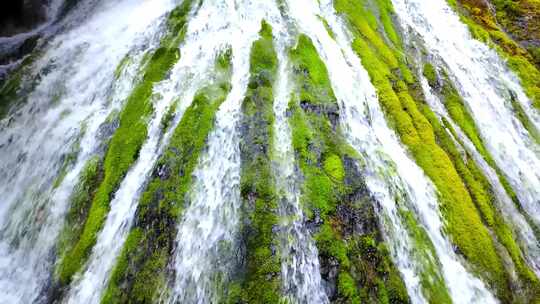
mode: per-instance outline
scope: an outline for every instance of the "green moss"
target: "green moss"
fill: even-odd
[[[338,277],[338,289],[342,297],[348,299],[348,303],[355,304],[360,304],[361,302],[358,292],[354,279],[346,272],[341,272]]]
[[[432,88],[439,96],[452,119],[466,135],[486,162],[496,171],[500,181],[508,194],[512,199],[518,208],[521,209],[521,205],[513,189],[485,146],[477,126],[459,94],[452,84],[445,71],[440,78],[435,78],[435,83],[429,83]],[[537,134],[534,125],[528,119],[523,110],[517,101],[513,98],[513,105],[517,115],[521,117],[522,122],[526,122],[531,135]],[[535,137],[540,143],[540,134]],[[424,74],[426,74],[426,68],[424,68]],[[448,147],[444,149],[448,152]],[[425,65],[430,67],[430,64]]]
[[[170,259],[176,234],[176,223],[189,200],[187,193],[192,183],[192,174],[206,145],[207,138],[214,125],[215,114],[230,90],[230,64],[225,65],[227,69],[222,69],[220,63],[216,62],[216,79],[214,83],[199,90],[174,131],[167,148],[160,157],[156,164],[149,183],[142,196],[136,214],[135,227],[131,230],[126,243],[112,273],[110,281],[101,303],[124,303],[128,302],[145,303],[152,303],[161,290],[165,281],[166,267]]]
[[[401,70],[396,70],[393,64],[397,62],[404,62],[398,48],[390,55],[396,59],[391,60],[383,47],[371,37],[373,33],[373,29],[366,31],[366,24],[358,13],[359,9],[354,5],[349,5],[344,1],[335,1],[335,9],[348,20],[356,37],[353,43],[353,49],[357,52],[369,74],[372,81],[377,90],[380,102],[390,124],[397,132],[402,141],[408,148],[417,163],[431,179],[437,188],[442,212],[446,224],[445,229],[459,250],[475,268],[477,272],[487,280],[502,295],[508,291],[507,278],[501,257],[499,257],[489,231],[484,224],[476,206],[473,201],[468,189],[445,150],[440,146],[432,125],[425,115],[433,114],[425,104],[417,103],[409,94],[409,82],[403,72],[406,66],[400,66]]]
[[[425,107],[424,113],[434,128],[439,143],[448,154],[455,165],[458,173],[464,181],[471,196],[480,213],[485,224],[495,233],[498,242],[502,244],[511,258],[521,278],[527,285],[533,296],[539,284],[526,264],[519,248],[509,227],[493,204],[497,198],[493,195],[494,191],[487,179],[475,163],[464,159],[445,130],[450,130],[454,138],[459,138],[450,124],[444,121],[444,129],[432,113]],[[501,181],[510,196],[517,200],[507,181],[485,147],[481,138],[477,127],[458,93],[449,80],[444,72],[442,78],[435,81],[442,84],[432,87],[441,97],[452,119],[471,141],[487,163],[497,172]],[[467,159],[472,157],[467,155]]]
[[[23,103],[26,97],[24,92],[31,90],[33,86],[35,86],[37,82],[33,79],[30,70],[32,64],[37,57],[36,54],[26,57],[18,67],[6,75],[5,79],[0,79],[0,119],[4,118],[8,113],[11,108],[19,104]]]
[[[529,118],[525,111],[519,102],[515,97],[516,96],[512,96],[511,101],[512,107],[516,116],[521,122],[524,127],[529,133],[531,137],[536,143],[540,144],[540,131]]]
[[[169,106],[167,110],[167,111],[162,118],[161,123],[161,128],[164,132],[165,131],[169,128],[174,119],[177,108],[180,101],[176,98]]]
[[[503,220],[502,216],[493,203],[496,199],[488,181],[476,164],[471,159],[470,155],[464,155],[456,148],[452,139],[446,130],[449,130],[455,139],[457,136],[451,125],[446,122],[442,126],[438,121],[434,114],[429,112],[427,105],[425,108],[426,117],[431,121],[440,143],[454,163],[458,173],[463,180],[485,224],[493,232],[496,241],[505,247],[497,246],[498,254],[505,255],[509,255],[521,281],[526,287],[528,300],[537,297],[538,283],[531,271],[526,264],[523,256],[507,223]],[[507,301],[515,295],[509,293],[499,296]],[[507,252],[501,254],[501,249]]]
[[[290,55],[292,59],[296,61],[295,71],[302,79],[298,80],[304,85],[300,89],[300,100],[303,102],[317,104],[331,103],[336,99],[331,88],[327,70],[322,61],[319,57],[308,37],[304,35],[301,35],[296,46]]]
[[[280,255],[276,252],[278,245],[273,228],[278,225],[277,207],[278,208],[275,190],[275,179],[272,173],[271,155],[273,148],[273,124],[274,120],[273,111],[273,86],[275,82],[277,67],[277,57],[273,42],[272,29],[264,20],[261,27],[260,38],[251,46],[250,65],[250,78],[246,95],[242,103],[243,116],[241,121],[242,139],[240,146],[241,168],[241,193],[244,213],[248,223],[242,230],[247,249],[245,274],[241,280],[241,303],[259,302],[264,303],[278,303],[282,297],[280,274],[281,270]]]
[[[394,9],[391,0],[376,0],[375,3],[378,7],[379,15],[379,19],[384,29],[384,31],[389,40],[396,46],[402,45],[401,38],[395,29],[393,23]]]
[[[327,70],[308,37],[301,35],[295,49],[291,50],[290,56],[293,62],[294,78],[297,88],[289,105],[289,121],[292,131],[292,140],[297,162],[303,177],[302,195],[301,200],[307,216],[313,218],[316,214],[322,223],[314,237],[319,253],[319,259],[323,265],[331,262],[339,275],[333,279],[331,273],[322,272],[323,278],[329,281],[336,279],[337,296],[336,303],[356,303],[360,302],[377,303],[408,303],[409,299],[405,287],[382,242],[378,226],[378,220],[370,200],[364,201],[366,189],[357,167],[362,162],[356,152],[346,143],[337,123],[338,111],[337,101],[331,88]],[[353,225],[365,225],[375,230],[365,235],[350,234]],[[361,219],[359,223],[349,221],[356,218]],[[365,247],[368,243],[373,245],[372,250]],[[346,214],[359,214],[349,218]]]
[[[7,113],[10,107],[17,98],[17,93],[19,89],[21,84],[22,76],[20,73],[13,73],[7,80],[3,82],[0,88],[0,118],[3,118]]]
[[[436,71],[433,65],[429,63],[426,63],[424,66],[423,70],[423,74],[426,78],[431,87],[435,88],[436,86],[437,88],[437,83],[438,79]]]
[[[120,116],[120,123],[118,128],[111,139],[106,153],[103,167],[104,177],[94,197],[82,232],[73,249],[66,253],[59,266],[59,277],[61,284],[65,285],[69,284],[74,274],[80,270],[88,257],[109,210],[109,204],[111,197],[132,164],[138,156],[139,151],[147,136],[147,121],[153,110],[150,99],[154,83],[162,80],[179,58],[179,53],[177,47],[179,40],[183,39],[184,34],[182,28],[186,20],[180,16],[187,15],[190,6],[188,1],[171,13],[169,19],[170,32],[163,38],[160,46],[152,55],[147,63],[142,81],[135,87],[128,99]]]
[[[494,191],[488,181],[479,168],[474,162],[464,160],[472,157],[469,155],[463,156],[461,152],[454,146],[451,138],[444,129],[448,130],[456,137],[455,132],[449,124],[445,123],[444,127],[435,122],[436,117],[431,117],[434,126],[443,146],[445,147],[456,166],[458,172],[465,182],[473,200],[479,211],[485,224],[493,231],[497,241],[502,245],[504,249],[498,248],[499,251],[504,250],[509,255],[519,279],[525,286],[525,296],[530,300],[538,297],[539,288],[540,286],[538,280],[532,272],[526,262],[510,228],[503,218],[498,209],[493,205],[497,198],[493,195]],[[509,299],[513,295],[507,295]]]
[[[325,158],[323,166],[325,171],[330,177],[339,181],[343,181],[344,176],[345,174],[343,166],[341,159],[338,155],[332,154]]]
[[[131,60],[130,54],[126,54],[122,59],[116,68],[114,72],[115,79],[119,79],[122,74],[127,66],[132,63],[132,58]]]
[[[64,258],[66,254],[72,250],[82,233],[85,220],[87,216],[94,196],[99,185],[103,177],[102,157],[96,156],[88,160],[80,175],[79,180],[70,198],[71,205],[66,216],[66,221],[63,229],[60,235],[57,251],[60,259]],[[60,269],[57,268],[56,272],[58,273]]]
[[[328,34],[331,38],[335,40],[335,33],[333,32],[326,19],[325,19],[321,16],[318,15],[317,17],[320,19],[323,24]]]

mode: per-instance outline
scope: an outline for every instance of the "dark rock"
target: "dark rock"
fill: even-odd
[[[44,0],[12,0],[10,1],[3,1],[0,5],[0,36],[10,36],[27,31],[37,26],[45,21],[47,17],[46,14],[46,6],[47,2]]]
[[[339,271],[339,263],[336,259],[332,258],[326,259],[320,259],[320,267],[321,275],[324,285],[325,291],[330,301],[336,300],[337,296],[337,282]]]

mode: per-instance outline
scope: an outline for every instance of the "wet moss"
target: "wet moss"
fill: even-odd
[[[522,283],[526,286],[525,297],[530,300],[538,296],[538,281],[525,261],[521,251],[510,228],[494,204],[497,199],[489,182],[475,162],[470,161],[471,156],[458,150],[451,136],[463,145],[458,139],[459,138],[449,123],[444,118],[442,126],[433,113],[424,105],[424,113],[434,128],[439,143],[448,154],[454,163],[458,173],[464,181],[471,196],[484,222],[496,236],[496,241],[503,246],[506,253],[502,252],[503,256],[508,254]],[[475,123],[457,92],[443,71],[441,79],[436,79],[437,85],[432,87],[441,97],[452,119],[471,141],[477,150],[488,164],[496,170],[503,185],[507,190],[510,197],[517,200],[508,183],[484,146]]]
[[[330,301],[338,303],[408,303],[409,299],[405,287],[397,270],[391,261],[382,240],[377,216],[373,208],[374,201],[370,198],[361,175],[359,166],[362,162],[359,155],[346,143],[339,127],[339,114],[337,102],[331,87],[327,71],[311,41],[308,37],[301,35],[295,49],[290,51],[297,88],[289,105],[289,121],[292,131],[292,140],[298,166],[303,177],[303,185],[301,191],[301,200],[310,222],[314,222],[316,226],[314,237],[319,253],[322,277],[330,288]]]
[[[29,69],[31,68],[32,64],[37,57],[37,55],[30,55],[14,70],[9,72],[3,79],[0,79],[0,119],[3,119],[9,112],[11,108],[23,103],[26,97],[25,94],[32,87],[36,85],[36,81],[31,78],[36,77],[30,73]]]
[[[442,147],[445,149],[455,165],[458,173],[464,181],[471,196],[485,224],[494,233],[494,240],[503,246],[497,246],[498,253],[502,256],[509,256],[513,265],[505,271],[510,272],[516,272],[519,280],[523,286],[523,291],[518,292],[516,287],[513,292],[503,295],[502,299],[509,302],[524,297],[525,301],[530,301],[537,298],[540,285],[537,279],[527,264],[519,246],[515,240],[515,236],[509,226],[505,221],[497,208],[494,204],[497,199],[489,182],[475,162],[469,160],[473,157],[459,151],[450,136],[457,138],[455,132],[450,124],[443,121],[444,125],[439,124],[434,114],[426,115],[431,121]],[[512,278],[507,278],[509,284],[514,284]]]
[[[414,242],[416,250],[413,254],[415,260],[418,261],[422,269],[420,276],[421,284],[424,293],[429,303],[453,303],[441,272],[441,265],[432,242],[424,229],[419,224],[412,212],[400,208],[399,212],[407,228],[409,235]]]
[[[80,175],[79,180],[70,198],[71,205],[66,216],[66,221],[62,232],[61,233],[57,251],[62,259],[65,254],[71,250],[82,233],[84,223],[89,211],[93,198],[100,183],[103,177],[103,159],[97,155],[88,160]]]
[[[331,178],[336,180],[342,182],[345,174],[343,166],[341,159],[338,155],[333,154],[326,157],[323,162],[323,166],[324,170]]]
[[[540,131],[529,118],[525,111],[518,100],[517,100],[515,96],[511,95],[511,104],[514,112],[516,116],[521,122],[524,127],[529,133],[529,134],[534,141],[538,144],[540,144]]]
[[[230,64],[224,69],[217,63],[216,68],[216,79],[214,83],[199,90],[175,129],[167,147],[156,163],[150,180],[140,200],[136,213],[134,226],[112,272],[109,284],[102,299],[102,303],[153,303],[163,288],[168,274],[166,267],[170,261],[176,236],[176,223],[185,207],[189,202],[188,191],[192,184],[192,174],[206,145],[207,138],[214,125],[215,114],[230,90]]]
[[[235,302],[244,303],[260,302],[265,303],[278,303],[282,297],[281,292],[281,268],[280,257],[277,251],[278,246],[274,231],[278,224],[276,188],[271,161],[272,157],[273,129],[274,118],[273,109],[273,87],[275,82],[278,62],[273,42],[272,28],[263,20],[260,32],[260,38],[252,44],[250,58],[250,76],[247,93],[242,103],[241,136],[240,150],[241,166],[241,196],[243,204],[244,224],[241,231],[243,241],[246,247],[245,272],[240,280],[240,291]]]
[[[449,114],[452,119],[459,127],[473,144],[482,157],[496,172],[502,185],[515,204],[518,209],[526,216],[516,195],[505,176],[495,162],[485,145],[482,139],[478,128],[473,118],[461,97],[447,76],[446,72],[442,72],[440,78],[436,73],[434,67],[430,64],[426,64],[424,70],[425,75],[427,67],[432,66],[434,79],[430,84],[434,92],[438,94]],[[521,116],[521,120],[528,123],[528,129],[531,135],[537,134],[534,125],[530,122],[517,101],[513,100],[513,104],[517,114]],[[538,135],[538,140],[540,143],[540,135]]]
[[[53,189],[58,188],[62,183],[69,171],[72,167],[77,159],[78,154],[80,150],[80,139],[84,134],[86,128],[84,124],[78,136],[69,151],[62,155],[61,160],[61,165],[59,169],[58,173],[53,184]]]
[[[190,1],[187,1],[171,13],[169,19],[169,32],[162,40],[160,47],[154,51],[145,68],[144,75],[141,81],[134,89],[128,98],[120,116],[120,125],[110,140],[103,164],[103,179],[96,192],[81,234],[75,245],[62,259],[59,264],[59,279],[62,285],[66,285],[70,283],[74,274],[81,269],[88,257],[95,242],[107,215],[111,198],[133,162],[137,159],[139,151],[147,137],[147,121],[153,110],[151,102],[151,97],[154,83],[161,81],[179,58],[178,43],[184,37],[183,28],[186,16],[189,11]]]
[[[21,84],[22,76],[20,73],[14,73],[6,80],[2,84],[0,88],[0,118],[4,117],[7,113],[14,100],[17,98],[17,92]]]
[[[313,47],[307,36],[301,35],[295,48],[291,53],[291,57],[296,61],[296,66],[295,68],[298,72],[302,85],[300,88],[300,99],[302,103],[316,104],[324,104],[333,103],[335,99],[334,93],[331,89],[330,82],[328,77],[326,68]]]
[[[426,78],[429,84],[432,88],[437,88],[438,86],[438,78],[437,73],[433,65],[429,63],[426,63],[424,66],[423,70],[423,74]]]
[[[448,135],[441,135],[440,138],[444,138],[450,155],[455,163],[459,173],[465,182],[474,201],[482,216],[483,220],[486,224],[494,233],[498,242],[502,245],[509,256],[522,283],[525,284],[525,296],[529,301],[538,297],[540,283],[527,264],[519,246],[515,240],[515,236],[510,227],[505,221],[494,203],[497,199],[490,184],[477,165],[473,162],[465,160],[472,157],[469,155],[464,155],[450,145],[451,139]],[[451,132],[455,136],[455,132],[449,124],[445,123],[445,128]],[[439,132],[444,132],[440,129]]]
[[[503,298],[507,296],[509,286],[507,282],[508,276],[503,265],[502,259],[498,254],[493,240],[473,200],[465,182],[459,174],[455,164],[441,145],[439,135],[431,124],[435,122],[425,117],[433,114],[427,105],[412,98],[410,94],[421,100],[421,94],[414,94],[418,89],[413,82],[408,81],[403,70],[408,68],[402,65],[396,67],[395,62],[404,62],[399,46],[395,46],[391,56],[395,59],[390,59],[386,47],[381,47],[378,42],[374,43],[373,34],[377,28],[366,31],[367,23],[361,16],[363,8],[359,5],[350,5],[345,1],[335,1],[335,9],[344,16],[349,23],[356,38],[353,43],[353,48],[359,56],[377,90],[380,102],[390,124],[397,132],[402,141],[408,148],[417,163],[431,179],[437,188],[442,212],[446,224],[445,229],[459,250],[475,268]]]

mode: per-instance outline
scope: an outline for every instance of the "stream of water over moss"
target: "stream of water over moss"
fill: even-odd
[[[52,1],[50,19],[30,32],[0,38],[0,234],[0,303],[295,303],[540,303],[540,117],[538,101],[536,34],[523,31],[520,16],[526,14],[532,29],[539,23],[536,2],[511,7],[499,0],[485,1],[489,10],[482,12],[469,0],[269,0],[120,0]]]

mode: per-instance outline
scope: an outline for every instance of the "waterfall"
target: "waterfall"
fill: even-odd
[[[540,113],[503,57],[473,36],[446,0],[192,0],[49,0],[46,21],[29,32],[0,39],[0,303],[213,303],[279,302],[284,304],[377,302],[406,303],[526,303],[540,300],[540,144],[532,129],[540,129]],[[450,88],[461,104],[471,126],[464,126],[449,106],[443,88]],[[83,187],[88,165],[99,160],[95,185]],[[88,201],[79,206],[76,197],[82,191]],[[426,66],[432,67],[437,83],[426,74]],[[490,244],[489,260],[479,244]],[[80,252],[69,248],[71,242],[82,243]],[[30,41],[32,45],[23,55],[19,48]],[[432,174],[437,170],[453,171],[447,175]],[[423,140],[433,148],[422,150]],[[124,119],[125,109],[135,111]],[[447,197],[454,189],[459,195]],[[468,205],[456,207],[464,199]]]
[[[111,210],[95,246],[84,275],[70,290],[68,303],[97,303],[105,287],[113,265],[126,239],[134,217],[141,190],[153,167],[157,158],[167,144],[175,125],[171,126],[165,134],[161,133],[162,121],[167,109],[171,107],[174,100],[180,100],[175,116],[179,120],[195,95],[196,90],[209,80],[212,66],[218,53],[224,46],[225,42],[215,39],[215,34],[224,25],[217,22],[208,27],[201,19],[208,18],[204,6],[191,20],[188,25],[185,42],[180,46],[181,60],[172,70],[170,78],[155,86],[154,91],[154,115],[149,124],[149,133],[146,143],[142,148],[137,162],[127,174],[111,203]]]
[[[113,109],[119,108],[131,89],[135,70],[114,82],[114,68],[130,50],[150,45],[154,31],[158,29],[156,20],[170,7],[169,1],[132,7],[134,1],[122,1],[106,10],[100,11],[79,27],[55,37],[32,66],[32,72],[27,81],[37,81],[35,89],[28,94],[26,104],[0,122],[0,148],[2,152],[2,163],[0,167],[0,190],[3,194],[0,210],[1,225],[0,298],[10,302],[19,303],[32,302],[45,284],[51,270],[52,255],[56,239],[63,222],[63,217],[67,209],[68,197],[84,164],[100,145],[99,127]],[[69,155],[77,152],[74,164],[58,187],[52,187]],[[130,9],[130,14],[120,13]]]
[[[232,89],[216,114],[215,129],[208,137],[208,149],[204,154],[193,174],[195,178],[190,194],[190,204],[186,209],[178,226],[177,242],[174,257],[175,277],[169,303],[206,303],[215,302],[221,293],[220,280],[227,280],[229,272],[234,265],[234,258],[240,203],[239,183],[240,167],[238,121],[241,114],[241,101],[245,93],[249,76],[249,53],[251,45],[257,38],[261,20],[271,14],[277,14],[275,7],[269,6],[259,2],[246,0],[239,3],[232,1],[206,1],[201,8],[202,23],[209,19],[221,19],[222,25],[216,28],[209,38],[224,37],[232,47]],[[226,19],[221,15],[226,11]]]
[[[534,271],[539,275],[540,273],[540,242],[535,234],[534,230],[523,215],[519,211],[501,183],[494,169],[487,163],[471,141],[453,121],[441,101],[432,91],[426,78],[422,77],[420,81],[428,103],[437,114],[451,123],[458,136],[459,140],[463,143],[463,148],[473,155],[474,160],[480,167],[492,186],[495,192],[496,202],[506,220],[513,224],[513,231],[525,246],[523,252],[527,258],[527,262],[532,266]]]
[[[522,206],[534,221],[536,225],[540,225],[540,172],[529,168],[537,168],[540,164],[540,149],[512,112],[511,104],[512,94],[516,95],[518,101],[537,129],[540,125],[540,118],[538,112],[532,108],[531,102],[526,96],[517,79],[508,69],[505,64],[493,50],[472,38],[467,28],[444,0],[426,2],[414,0],[393,0],[399,20],[405,30],[420,37],[428,52],[447,67],[451,78],[472,114],[487,148],[509,181],[516,193]]]
[[[468,272],[453,252],[450,242],[442,233],[443,224],[438,209],[438,202],[431,183],[417,165],[410,159],[392,131],[388,128],[376,97],[375,89],[371,84],[368,76],[350,47],[350,40],[332,9],[332,3],[328,1],[321,2],[321,10],[309,1],[290,1],[290,11],[299,14],[296,18],[301,30],[312,37],[328,68],[336,96],[340,101],[343,128],[352,146],[366,158],[369,172],[366,176],[368,186],[384,210],[384,215],[389,219],[387,237],[392,247],[394,258],[403,275],[413,302],[420,303],[426,301],[420,293],[419,278],[412,255],[413,248],[398,212],[394,197],[403,192],[408,206],[416,212],[431,239],[441,264],[444,278],[454,300],[458,299],[464,303],[494,303],[495,299],[480,280]],[[334,41],[317,17],[323,15],[336,37]],[[394,166],[399,176],[392,175],[385,169]]]
[[[287,111],[289,102],[291,98],[291,69],[287,53],[290,42],[290,35],[288,29],[284,28],[283,22],[272,24],[276,38],[279,66],[274,105],[275,120],[274,124],[275,140],[275,155],[276,159],[275,170],[279,198],[279,214],[282,219],[282,242],[281,246],[282,256],[282,265],[283,287],[288,299],[291,303],[329,303],[322,284],[318,256],[318,252],[310,233],[304,223],[306,219],[301,206],[294,161],[295,156],[292,147],[291,131],[287,119]]]

